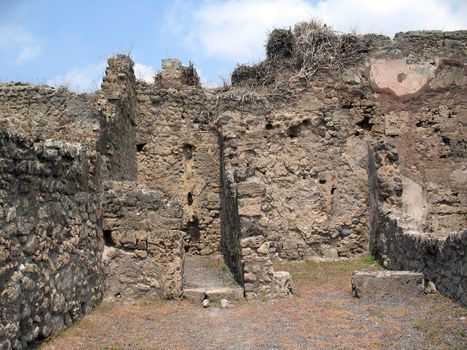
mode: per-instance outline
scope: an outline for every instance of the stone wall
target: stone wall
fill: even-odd
[[[122,181],[105,181],[103,204],[103,224],[105,243],[104,260],[106,267],[106,299],[148,297],[177,297],[182,294],[183,252],[182,212],[178,201],[169,200],[164,191],[159,190],[154,185],[151,189],[137,183],[137,168],[141,169],[141,163],[137,156],[143,149],[136,139],[137,125],[140,121],[136,83],[133,70],[133,61],[126,56],[119,55],[109,60],[99,97],[99,105],[102,113],[101,130],[97,148],[104,155],[103,178]],[[160,172],[150,174],[158,179],[163,177]],[[138,179],[145,175],[139,171]]]
[[[136,111],[135,78],[133,68],[133,62],[128,56],[122,55],[118,55],[108,60],[108,65],[101,89],[97,94],[99,110],[100,110],[100,133],[97,145],[97,150],[101,153],[103,161],[102,170],[102,176],[107,179],[118,180],[136,180],[136,144],[135,139],[136,131],[135,127],[136,123]]]
[[[213,96],[210,92],[200,88],[187,86],[176,80],[179,75],[167,71],[171,66],[166,65],[166,69],[162,71],[157,84],[147,84],[139,82],[137,86],[138,112],[137,142],[138,146],[138,182],[150,188],[159,189],[171,196],[179,198],[184,210],[184,229],[186,233],[186,250],[193,254],[207,255],[219,252],[220,231],[219,174],[219,153],[217,133],[211,128]]]
[[[338,76],[319,71],[308,83],[291,71],[281,70],[268,61],[260,64],[272,64],[275,84],[254,86],[238,84],[228,91],[217,93],[216,115],[223,136],[228,141],[224,148],[225,165],[241,175],[237,181],[238,201],[242,235],[264,235],[270,242],[270,254],[285,259],[331,259],[346,258],[366,251],[368,243],[368,223],[367,140],[392,140],[405,168],[410,169],[401,179],[418,194],[417,201],[405,202],[404,210],[410,211],[412,223],[441,236],[466,227],[465,182],[465,145],[467,130],[463,121],[466,117],[466,56],[466,32],[410,32],[398,34],[393,40],[380,36],[373,36],[371,49],[367,57],[344,68]]]
[[[135,79],[133,69],[133,62],[127,56],[119,55],[109,59],[101,90],[95,94],[76,94],[70,92],[65,88],[56,89],[45,85],[36,86],[20,83],[0,84],[0,124],[24,135],[41,140],[50,139],[84,143],[92,150],[96,149],[102,156],[101,175],[106,178],[127,180],[136,179],[136,152],[135,131],[136,115]]]
[[[399,218],[381,209],[377,216],[378,228],[373,234],[378,247],[372,251],[385,267],[391,270],[406,270],[423,272],[426,280],[434,282],[438,291],[467,307],[467,229],[444,237],[436,237],[422,232],[408,231],[399,224]]]
[[[406,202],[411,200],[414,195],[411,182],[406,180],[400,165],[399,156],[393,146],[382,142],[369,148],[369,171],[371,215],[370,248],[371,253],[380,260],[384,267],[393,270],[406,270],[423,272],[425,279],[434,282],[439,292],[467,306],[467,229],[445,235],[421,230],[418,225],[414,225],[413,212],[405,210],[412,204]],[[411,196],[405,195],[408,190]]]
[[[384,132],[385,140],[393,142],[399,156],[402,174],[401,178],[405,185],[418,183],[422,191],[419,195],[419,203],[411,206],[425,207],[425,212],[419,214],[419,222],[411,227],[439,236],[444,236],[452,232],[461,230],[467,226],[466,192],[465,179],[467,175],[467,155],[466,151],[467,129],[465,122],[467,115],[467,102],[464,97],[467,92],[467,34],[464,30],[456,32],[418,32],[400,33],[391,41],[386,41],[375,54],[369,71],[373,88],[380,92],[382,103],[387,106],[384,114],[377,119],[372,120],[373,127]]]
[[[254,298],[267,296],[273,298],[290,296],[293,292],[293,285],[290,273],[285,271],[274,271],[269,252],[270,244],[264,236],[259,235],[243,238],[240,240],[242,264],[244,274],[243,278],[244,282],[245,297],[250,298]]]
[[[58,141],[35,142],[1,128],[0,135],[0,251],[0,349],[24,348],[36,340],[58,332],[73,321],[81,317],[101,301],[104,288],[104,276],[102,262],[103,238],[98,222],[100,215],[100,204],[99,200],[100,186],[99,178],[92,171],[95,167],[94,155],[90,157],[85,145]]]
[[[0,125],[34,139],[59,139],[74,142],[86,143],[92,148],[99,132],[99,115],[95,105],[94,96],[87,94],[77,94],[69,92],[65,87],[57,89],[43,85],[38,86],[20,83],[12,83],[8,84],[0,84]]]
[[[369,54],[365,59],[345,67],[339,76],[318,72],[311,83],[266,61],[259,66],[269,64],[272,70],[274,85],[260,84],[251,89],[251,79],[243,85],[236,75],[236,85],[227,91],[218,91],[216,96],[215,115],[223,144],[221,148],[224,171],[223,209],[230,209],[225,204],[238,205],[238,221],[222,223],[233,227],[229,237],[238,237],[243,246],[240,258],[242,268],[250,269],[251,261],[257,260],[255,276],[244,271],[245,290],[259,293],[260,287],[266,288],[272,279],[265,253],[266,248],[271,256],[286,259],[336,259],[350,257],[367,251],[369,226],[374,224],[374,215],[370,215],[367,170],[368,165],[367,142],[390,141],[394,145],[382,175],[380,199],[400,209],[405,228],[422,230],[441,237],[466,227],[465,184],[466,169],[465,142],[467,137],[465,96],[466,91],[466,32],[440,33],[411,32],[397,35],[394,40],[376,36]],[[391,157],[400,162],[402,168],[396,175]],[[238,266],[236,255],[232,254],[233,266]]]
[[[250,176],[252,170],[247,167],[239,169],[232,166],[232,161],[226,161],[226,157],[231,160],[232,147],[236,147],[235,139],[226,139],[220,136],[220,144],[221,158],[220,162],[221,184],[221,247],[224,259],[237,281],[244,289],[245,297],[249,298],[264,297],[282,297],[290,295],[293,291],[292,279],[288,272],[281,271],[275,272],[273,268],[270,253],[270,243],[264,231],[255,230],[255,216],[260,211],[259,197],[264,193],[264,189],[259,182],[242,182]]]
[[[273,96],[250,95],[250,101],[236,101],[227,96],[223,110],[219,113],[222,135],[228,140],[224,146],[225,164],[233,169],[237,192],[242,236],[263,235],[270,241],[270,253],[284,259],[291,260],[315,258],[322,259],[335,259],[365,252],[367,244],[367,232],[366,219],[367,209],[366,150],[365,135],[354,136],[359,128],[358,123],[362,118],[360,109],[354,112],[342,107],[340,100],[331,98],[335,91],[331,90],[327,93],[324,86],[302,94],[295,100],[281,106]]]
[[[374,57],[383,56],[394,58],[405,57],[415,57],[424,59],[437,57],[440,58],[447,58],[455,60],[465,60],[467,53],[467,45],[466,41],[467,31],[464,30],[460,31],[445,32],[441,31],[418,31],[400,32],[396,34],[392,40],[389,37],[379,36],[375,46],[378,49],[373,54]]]
[[[206,255],[222,253],[248,297],[286,295],[292,291],[290,275],[272,270],[271,259],[343,259],[367,252],[369,246],[391,268],[406,266],[421,269],[438,283],[446,294],[464,302],[465,289],[458,280],[465,272],[462,233],[467,225],[467,160],[466,153],[467,125],[467,36],[465,32],[412,32],[399,34],[393,39],[372,35],[362,38],[369,43],[361,57],[335,72],[318,69],[313,77],[300,75],[301,69],[280,56],[268,55],[266,61],[246,71],[271,76],[242,80],[242,74],[236,74],[234,86],[215,89],[201,88],[194,66],[184,67],[176,60],[164,60],[163,71],[156,75],[154,85],[135,81],[132,60],[123,54],[110,59],[101,90],[92,95],[76,95],[63,89],[19,84],[0,84],[0,123],[33,138],[34,142],[46,139],[77,141],[88,146],[86,157],[68,150],[69,144],[48,142],[43,146],[52,157],[61,157],[69,169],[55,162],[53,167],[43,166],[42,150],[27,140],[20,154],[37,162],[19,163],[12,174],[11,162],[4,161],[4,178],[24,179],[24,185],[59,182],[48,194],[53,202],[66,193],[66,203],[83,202],[79,209],[51,218],[56,220],[86,213],[96,236],[95,244],[103,248],[97,222],[102,218],[107,245],[105,255],[108,277],[108,298],[150,295],[173,297],[181,295],[183,252]],[[103,205],[104,217],[100,213],[97,187],[81,188],[84,182],[95,183],[109,179],[123,182],[107,182]],[[44,334],[61,326],[58,315],[52,328],[48,319],[56,314],[48,313]],[[34,207],[31,219],[44,220],[43,211]],[[90,278],[96,296],[102,292],[95,279]],[[453,255],[454,269],[448,270],[447,255]],[[372,144],[377,153],[368,157],[367,143]],[[17,258],[5,253],[12,262],[23,260],[23,252]],[[413,253],[405,260],[402,250],[405,246]],[[435,248],[434,259],[423,252]],[[71,245],[86,239],[85,235],[72,240]],[[72,191],[89,193],[86,200]],[[379,175],[367,177],[367,168]],[[14,242],[13,238],[1,241],[3,245]],[[21,244],[35,243],[23,237]],[[419,232],[415,239],[407,232]],[[95,204],[94,216],[89,210]]]
[[[105,182],[104,187],[103,210],[103,226],[105,242],[104,259],[107,273],[105,297],[108,301],[120,298],[131,299],[139,297],[160,297],[169,298],[181,296],[182,289],[183,263],[183,254],[182,209],[180,203],[176,200],[169,200],[162,191],[149,189],[134,182]]]
[[[242,261],[242,256],[240,242],[240,220],[238,212],[238,203],[233,170],[232,168],[226,168],[226,164],[224,160],[225,153],[224,148],[228,141],[219,136],[220,160],[220,176],[221,194],[220,198],[221,210],[221,233],[220,244],[225,263],[228,265],[236,280],[240,285],[244,286],[244,281]]]

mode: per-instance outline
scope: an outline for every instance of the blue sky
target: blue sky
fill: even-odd
[[[224,78],[228,78],[236,63],[256,63],[264,57],[264,44],[267,32],[275,27],[288,27],[301,20],[319,18],[341,31],[357,30],[363,33],[374,32],[393,36],[395,32],[419,29],[437,29],[446,30],[467,29],[467,0],[230,0],[176,1],[122,0],[102,1],[96,0],[0,0],[0,81],[23,81],[53,85],[66,85],[75,91],[91,91],[96,89],[104,72],[107,58],[118,53],[129,53],[134,60],[137,78],[149,80],[160,65],[161,58],[176,57],[186,64],[190,59],[197,67],[204,83],[208,85],[218,84]]]

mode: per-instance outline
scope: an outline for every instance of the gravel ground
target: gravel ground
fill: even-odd
[[[352,270],[363,268],[378,268],[370,261],[282,264],[275,269],[288,270],[293,274],[296,286],[296,296],[279,300],[234,301],[230,307],[222,308],[215,304],[204,310],[200,303],[186,300],[170,301],[140,301],[129,304],[102,304],[82,320],[60,334],[39,345],[41,350],[84,349],[244,349],[415,349],[467,349],[467,309],[462,307],[439,295],[427,295],[423,297],[372,301],[352,297],[350,279]]]

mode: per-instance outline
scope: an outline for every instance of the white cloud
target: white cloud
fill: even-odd
[[[186,27],[190,25],[190,17],[196,4],[196,3],[184,0],[172,0],[170,5],[165,12],[164,17],[165,24],[162,29],[165,33],[180,33],[184,31]]]
[[[106,66],[106,62],[100,62],[98,63],[93,63],[81,68],[74,68],[62,75],[57,76],[49,80],[48,80],[47,84],[54,86],[64,86],[72,91],[81,92],[89,92],[97,90],[100,87],[105,70]]]
[[[314,9],[313,15],[319,17],[337,29],[345,31],[355,28],[364,33],[374,32],[384,34],[392,37],[397,32],[413,30],[455,30],[467,28],[467,7],[462,4],[463,0],[454,1],[438,0],[396,0],[386,1],[364,0],[326,0],[318,3]]]
[[[38,56],[41,51],[41,47],[38,40],[34,36],[30,34],[28,30],[21,26],[15,25],[0,25],[0,51],[13,51],[16,57],[16,63],[22,64]]]
[[[206,55],[229,59],[233,57],[240,61],[257,60],[261,55],[267,32],[275,27],[289,26],[302,19],[306,19],[310,14],[313,7],[305,0],[232,0],[220,3],[208,4],[200,8],[195,14],[195,28],[190,35],[194,40],[199,42]]]
[[[34,58],[39,54],[41,50],[40,46],[36,44],[31,44],[33,45],[26,45],[21,47],[21,51],[19,53],[16,60],[17,63],[24,63]]]
[[[150,83],[154,82],[155,69],[153,67],[144,65],[139,63],[135,63],[134,66],[134,71],[136,79]]]
[[[194,14],[194,27],[188,34],[188,38],[192,47],[197,50],[201,48],[206,56],[230,61],[234,58],[240,62],[248,62],[255,61],[263,56],[266,33],[274,28],[293,26],[296,22],[309,19],[313,17],[321,19],[326,23],[341,31],[356,29],[363,33],[374,32],[391,36],[400,31],[424,29],[454,30],[467,28],[467,6],[464,0],[326,0],[322,0],[315,4],[305,0],[228,0],[221,2],[205,2]]]

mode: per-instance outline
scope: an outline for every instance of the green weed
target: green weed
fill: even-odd
[[[466,330],[463,328],[459,328],[457,332],[458,335],[462,337],[466,337]]]

